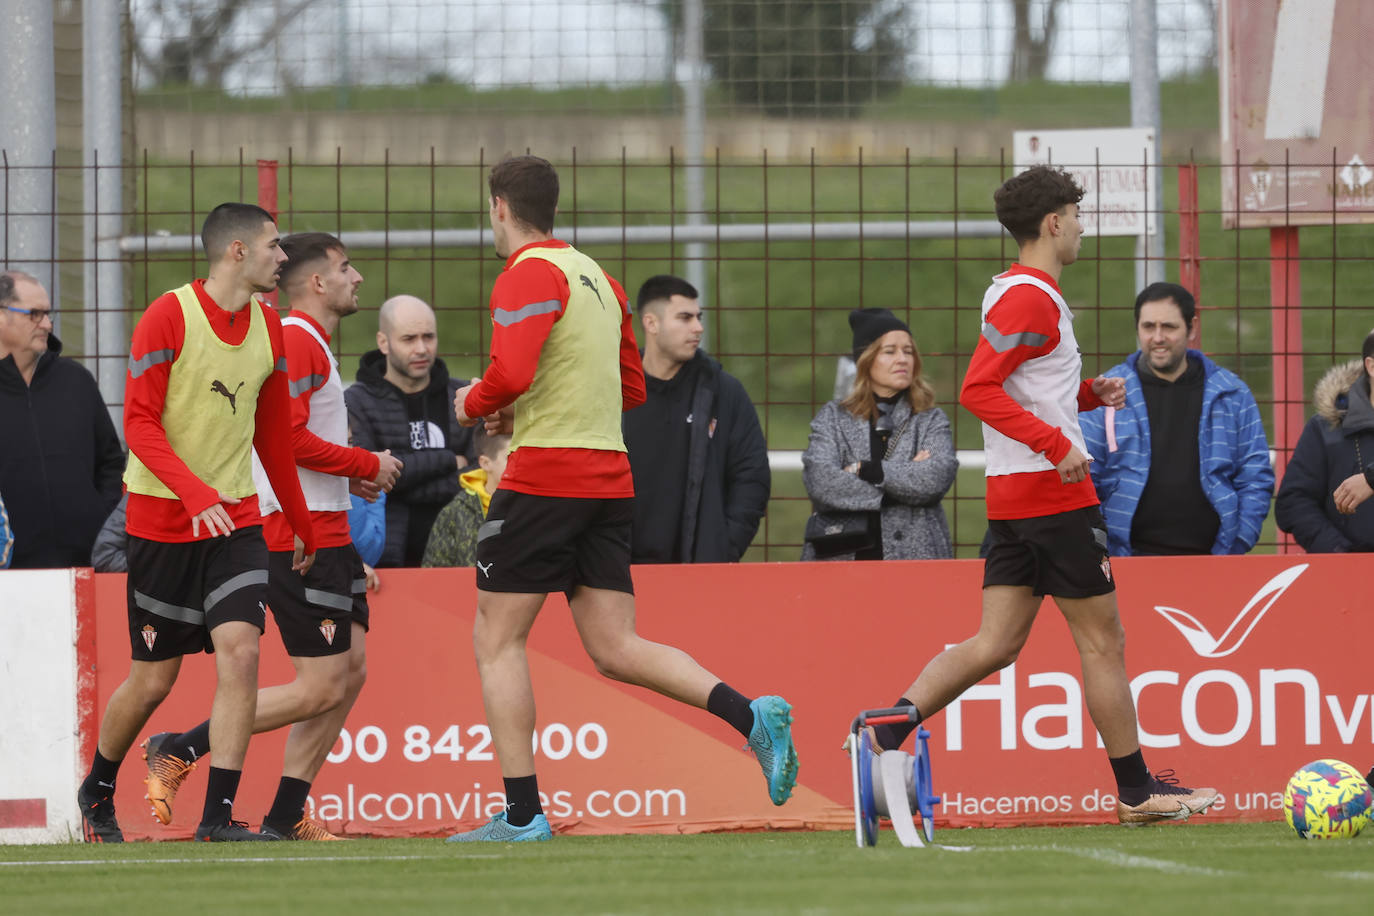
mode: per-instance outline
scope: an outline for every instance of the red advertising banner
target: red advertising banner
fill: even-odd
[[[583,652],[562,597],[551,597],[528,643],[538,702],[536,759],[549,818],[557,831],[578,834],[852,827],[849,763],[840,745],[855,713],[894,702],[933,653],[972,634],[979,620],[980,561],[638,567],[638,625],[642,635],[681,647],[745,694],[780,693],[794,704],[801,780],[791,801],[777,809],[769,803],[761,773],[737,733],[708,714],[598,676]],[[1114,562],[1146,760],[1155,770],[1173,768],[1185,783],[1216,785],[1225,795],[1208,819],[1275,820],[1288,775],[1309,760],[1333,756],[1365,769],[1374,757],[1374,705],[1366,651],[1374,630],[1358,588],[1367,559],[1360,556],[1129,558]],[[437,835],[476,825],[502,805],[501,781],[484,718],[470,640],[475,594],[472,570],[382,570],[382,590],[373,597],[367,685],[311,794],[316,813],[336,831],[359,835]],[[938,826],[1099,823],[1115,819],[1111,772],[1084,705],[1076,653],[1058,610],[1048,600],[1018,661],[980,684],[929,723]],[[192,773],[178,798],[175,824],[164,828],[147,816],[137,749],[121,771],[116,801],[127,837],[189,837],[200,815],[205,775]],[[123,576],[96,576],[99,709],[128,671]],[[188,657],[172,695],[155,715],[146,732],[185,729],[207,716],[213,689],[213,659]],[[235,814],[256,824],[275,794],[285,731],[253,738]],[[271,623],[263,640],[262,684],[285,682],[292,671]]]

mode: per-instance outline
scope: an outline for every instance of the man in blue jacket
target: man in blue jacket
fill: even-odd
[[[1079,416],[1092,463],[1091,471],[1108,529],[1109,550],[1112,555],[1244,554],[1254,547],[1270,505],[1274,482],[1267,441],[1255,398],[1240,378],[1186,345],[1197,320],[1194,296],[1176,283],[1153,283],[1137,296],[1135,311],[1139,350],[1102,374],[1126,378],[1126,401],[1121,409],[1101,408]]]

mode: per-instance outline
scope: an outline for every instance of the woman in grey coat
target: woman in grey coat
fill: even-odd
[[[801,559],[928,559],[953,557],[952,543],[941,500],[954,481],[957,465],[948,416],[934,404],[934,392],[921,375],[921,360],[907,325],[886,309],[856,309],[849,315],[857,373],[851,394],[825,404],[811,423],[810,439],[803,457],[803,480],[814,509]]]

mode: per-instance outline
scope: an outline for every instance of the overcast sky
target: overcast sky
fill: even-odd
[[[292,8],[299,0],[252,0],[233,30],[234,41],[249,46],[229,75],[227,88],[253,93],[274,93],[285,80],[304,86],[334,85],[342,76],[354,84],[413,83],[436,74],[474,87],[523,86],[543,87],[660,82],[672,71],[671,40],[665,20],[653,0],[317,0],[274,44],[251,48],[278,10]],[[914,79],[949,85],[993,85],[1005,80],[1013,37],[1010,0],[912,0],[906,3],[912,23],[908,69]],[[1064,0],[1049,78],[1068,81],[1126,81],[1129,76],[1129,0]],[[1166,77],[1207,68],[1212,45],[1210,0],[1158,0],[1161,74]],[[136,35],[145,48],[155,48],[165,35],[185,28],[182,16],[157,17],[158,0],[131,0]],[[219,0],[193,0],[210,6]]]

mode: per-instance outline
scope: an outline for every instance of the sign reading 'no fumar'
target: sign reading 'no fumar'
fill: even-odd
[[[1062,167],[1071,173],[1086,195],[1079,205],[1085,234],[1103,236],[1136,236],[1156,233],[1156,216],[1150,203],[1158,170],[1148,167],[1155,159],[1154,131],[1147,128],[1113,128],[1115,129],[1018,131],[1013,135],[1013,161],[1018,173],[1034,165],[1047,164]]]

